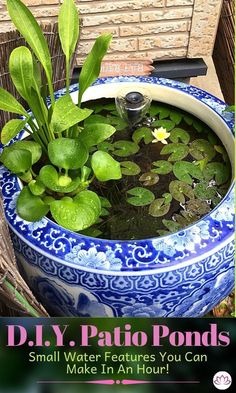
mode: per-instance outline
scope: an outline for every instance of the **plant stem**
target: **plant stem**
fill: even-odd
[[[30,315],[31,316],[36,317],[40,317],[40,316],[35,309],[31,306],[27,300],[21,293],[16,290],[12,284],[6,280],[5,279],[4,283],[9,290],[14,293],[14,295],[21,305],[23,305],[27,311]]]
[[[69,96],[70,77],[70,64],[69,60],[66,59],[66,92]]]

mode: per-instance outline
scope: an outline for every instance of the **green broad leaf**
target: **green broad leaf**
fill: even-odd
[[[115,150],[114,149],[114,148],[112,144],[106,141],[103,142],[98,144],[97,146],[98,150],[104,151],[106,152]]]
[[[0,155],[0,160],[6,168],[8,168],[12,173],[19,174],[23,173],[27,171],[31,168],[32,164],[32,157],[30,152],[24,149],[11,149],[11,146],[5,148],[1,156]]]
[[[235,105],[230,105],[232,106],[227,106],[224,110],[223,112],[235,112]]]
[[[17,212],[21,218],[27,221],[32,222],[41,220],[48,212],[49,210],[49,206],[38,196],[33,195],[29,189],[28,187],[24,187],[21,191],[19,196],[17,200]]]
[[[139,151],[139,147],[136,143],[124,140],[120,140],[112,144],[115,150],[112,153],[120,157],[126,157],[134,154],[138,152]]]
[[[84,126],[93,125],[98,123],[105,124],[110,124],[108,118],[104,116],[95,114],[90,116],[84,121]]]
[[[91,227],[81,231],[79,231],[80,234],[85,236],[92,237],[96,238],[102,234],[102,230],[101,232],[99,229]]]
[[[170,140],[174,143],[179,143],[180,141],[185,144],[188,144],[190,140],[190,136],[188,132],[180,128],[174,128],[171,132],[170,136]]]
[[[87,149],[79,140],[67,138],[60,138],[52,141],[48,144],[48,155],[50,160],[52,164],[58,166],[59,168],[63,168],[67,170],[70,169],[77,169],[83,167],[87,160],[89,155]]]
[[[183,116],[183,120],[184,120],[186,124],[191,125],[193,124],[194,118],[194,117],[189,114],[187,116],[187,114]]]
[[[170,208],[170,204],[165,204],[165,199],[163,198],[159,198],[157,199],[156,199],[150,204],[148,213],[152,216],[155,217],[161,217],[167,214]]]
[[[11,77],[14,84],[17,90],[22,97],[30,104],[31,87],[33,86],[33,72],[34,74],[33,58],[31,53],[29,49],[23,46],[16,48],[11,52],[9,63],[9,68]]]
[[[75,202],[80,205],[88,206],[93,212],[94,216],[94,220],[97,221],[101,213],[101,202],[99,196],[94,192],[87,190],[83,191],[82,191],[74,197],[74,202]]]
[[[38,91],[34,90],[36,89],[32,87],[30,91],[30,98],[29,96],[30,107],[36,120],[37,120],[37,123],[43,125],[46,123],[48,116],[48,111],[46,106],[41,96]]]
[[[101,207],[106,208],[111,208],[112,206],[110,202],[107,198],[100,196],[99,197],[101,203]]]
[[[176,221],[163,219],[162,222],[165,227],[171,232],[176,232],[181,229],[181,225],[178,223]]]
[[[189,152],[192,156],[194,158],[197,160],[201,160],[207,157],[209,161],[214,157],[216,153],[213,146],[207,141],[204,139],[197,139],[193,141],[190,146]]]
[[[81,182],[86,182],[88,179],[91,173],[91,168],[86,166],[83,166],[81,169]]]
[[[29,151],[31,153],[32,161],[32,165],[33,165],[37,162],[38,162],[42,155],[42,148],[37,142],[31,141],[27,141],[21,140],[23,141],[18,141],[11,145],[11,149],[15,150],[22,149]]]
[[[157,184],[159,180],[159,178],[158,174],[152,172],[149,172],[142,174],[139,179],[139,181],[143,183],[144,186],[151,186]]]
[[[101,151],[97,151],[92,155],[91,164],[92,168],[96,177],[99,181],[107,181],[113,179],[120,179],[122,176],[120,165],[119,161],[114,160],[112,156],[105,152]]]
[[[155,117],[153,116],[159,115],[160,120],[161,119],[164,119],[168,117],[169,117],[170,113],[170,109],[163,105],[159,105],[155,103],[152,103],[151,108],[150,106],[149,112],[150,116]]]
[[[133,176],[138,175],[141,171],[140,167],[135,163],[130,161],[122,161],[124,162],[120,162],[122,174],[124,175]]]
[[[16,119],[12,119],[6,123],[2,129],[1,134],[1,140],[2,144],[6,144],[13,138],[23,129],[27,122],[27,120]]]
[[[147,144],[151,143],[153,139],[152,130],[149,128],[145,127],[141,127],[141,128],[136,129],[132,135],[133,142],[134,141],[137,145],[143,139],[145,144]]]
[[[39,173],[39,179],[44,186],[50,190],[55,191],[53,192],[68,193],[75,191],[81,184],[81,179],[78,177],[74,179],[72,179],[68,176],[59,175],[55,168],[54,167],[50,165],[45,165],[47,166],[42,167]]]
[[[34,55],[33,57],[33,77],[35,89],[40,93],[42,85],[43,85],[41,71],[40,64],[36,59]],[[42,97],[43,99],[43,96]]]
[[[157,120],[155,121],[151,124],[153,128],[154,127],[158,128],[162,127],[165,128],[167,132],[171,131],[175,126],[175,123],[173,121],[169,120]]]
[[[38,196],[42,195],[45,191],[45,187],[43,183],[37,178],[36,180],[32,180],[28,185],[29,189],[33,195]]]
[[[181,120],[182,120],[183,116],[180,112],[175,111],[171,111],[170,114],[170,118],[176,125],[180,124]]]
[[[145,188],[141,187],[136,187],[127,191],[127,194],[132,196],[127,198],[127,202],[132,205],[135,206],[143,206],[148,205],[155,199],[155,195],[150,191]]]
[[[230,166],[223,163],[218,162],[214,162],[206,165],[206,166],[203,173],[206,180],[207,181],[211,181],[209,180],[215,179],[217,185],[221,185],[226,182],[227,182],[230,176]]]
[[[80,231],[85,229],[96,223],[101,211],[101,207],[99,198],[94,192],[90,191],[81,191],[74,199],[67,197],[60,200],[56,200],[50,204],[51,213],[55,221],[60,225],[69,230],[74,231]]]
[[[7,0],[7,8],[12,21],[18,30],[32,49],[38,59],[41,63],[45,71],[47,78],[52,79],[52,70],[51,57],[47,43],[39,25],[34,17],[28,8],[19,0]]]
[[[0,87],[0,110],[6,111],[7,112],[14,113],[28,117],[28,114],[21,104],[16,100],[16,98],[7,91]]]
[[[157,230],[157,234],[160,236],[164,236],[169,234],[169,231],[160,229],[161,230]]]
[[[116,106],[114,102],[113,103],[109,103],[103,106],[102,108],[107,111],[114,111],[112,112],[116,111]]]
[[[193,199],[194,197],[194,192],[191,186],[184,182],[177,180],[173,181],[169,184],[169,190],[173,198],[182,204],[185,203],[185,197],[186,195],[189,199]]]
[[[64,0],[60,8],[58,18],[58,30],[62,49],[68,62],[70,60],[76,48],[77,43],[79,35],[79,17],[77,9],[75,4],[73,0]]]
[[[108,124],[89,124],[91,125],[86,125],[79,135],[79,140],[88,148],[92,146],[94,146],[102,142],[108,138],[116,132],[116,129],[112,126]]]
[[[185,144],[175,143],[170,143],[172,144],[168,144],[163,147],[160,153],[161,155],[172,154],[168,157],[168,161],[179,161],[183,159],[187,156],[189,152],[189,148]]]
[[[161,196],[165,199],[165,204],[167,204],[171,202],[172,200],[173,199],[171,194],[169,193],[165,193]]]
[[[193,127],[195,128],[197,132],[201,133],[202,132],[204,128],[204,124],[199,120],[198,119],[194,119],[193,123]]]
[[[203,175],[201,170],[198,166],[193,164],[193,163],[185,161],[179,161],[181,162],[176,162],[173,167],[173,172],[177,179],[184,182],[189,184],[192,185],[193,181],[192,177],[197,178],[195,179],[201,180],[203,179]]]
[[[80,106],[82,99],[82,97],[87,88],[97,79],[100,73],[101,63],[103,58],[107,52],[112,38],[112,34],[101,34],[96,40],[90,52],[84,62],[82,69],[80,73],[79,82],[79,90],[78,105]]]
[[[169,162],[164,160],[160,160],[152,163],[155,167],[158,167],[155,169],[153,169],[150,171],[158,174],[164,174],[162,175],[169,174],[172,170],[172,164]]]
[[[196,185],[194,189],[194,193],[196,197],[202,200],[210,200],[215,197],[216,193],[217,195],[217,190],[215,187],[211,186],[209,186],[208,182],[204,181],[202,181]]]
[[[66,95],[59,98],[56,102],[53,111],[50,125],[54,133],[60,133],[68,129],[78,123],[84,120],[90,116],[93,110],[87,109],[82,109],[77,107],[73,102],[70,96]]]

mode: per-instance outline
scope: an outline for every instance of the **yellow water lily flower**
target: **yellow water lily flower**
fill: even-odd
[[[152,131],[152,133],[155,139],[151,142],[154,143],[160,142],[164,144],[165,144],[169,143],[165,140],[170,136],[170,133],[167,132],[165,128],[161,127],[157,129],[154,129],[154,131]]]

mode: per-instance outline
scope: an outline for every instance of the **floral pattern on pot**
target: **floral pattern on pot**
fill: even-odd
[[[36,293],[41,296],[43,304],[49,308],[51,295],[55,289],[57,304],[52,307],[58,315],[79,315],[83,313],[101,315],[105,310],[100,306],[96,309],[83,297],[79,299],[81,288],[88,291],[86,295],[91,302],[97,302],[112,310],[111,314],[117,316],[134,316],[138,313],[153,316],[202,316],[232,290],[234,283],[234,250],[233,246],[234,230],[234,189],[232,185],[226,196],[214,210],[199,221],[181,231],[158,238],[132,241],[115,241],[92,238],[71,232],[59,226],[47,218],[35,223],[30,223],[23,220],[16,214],[15,201],[21,187],[16,176],[12,175],[4,167],[0,167],[0,174],[6,217],[11,229],[15,248],[23,257],[17,259],[24,268],[27,280]],[[234,122],[232,115],[224,111],[226,104],[203,90],[179,82],[151,77],[122,77],[118,78],[105,78],[97,80],[94,85],[101,90],[100,85],[114,83],[131,82],[165,86],[170,89],[173,94],[178,91],[195,98],[211,109],[232,131]],[[72,85],[70,93],[77,92],[77,85]],[[62,90],[56,94],[56,100],[66,92]],[[23,138],[22,132],[17,138]]]
[[[131,275],[126,273],[119,275],[85,271],[45,258],[41,253],[31,249],[16,235],[12,232],[12,237],[18,261],[23,273],[34,292],[46,306],[51,315],[68,316],[89,316],[104,317],[108,316],[125,317],[199,317],[204,315],[228,293],[232,290],[234,283],[234,246],[232,242],[221,251],[194,264],[176,269],[157,273],[141,275],[137,273]]]

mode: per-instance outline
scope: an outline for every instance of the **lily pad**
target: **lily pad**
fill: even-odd
[[[210,131],[209,131],[207,136],[208,140],[213,146],[218,144],[219,143],[219,139],[216,134]]]
[[[157,167],[156,169],[152,169],[151,171],[158,174],[162,174],[164,175],[170,173],[172,170],[172,164],[169,162],[164,160],[160,160],[152,163],[155,167]]]
[[[152,127],[158,128],[161,127],[165,128],[167,132],[171,131],[175,126],[175,123],[173,121],[169,120],[157,120],[152,123]]]
[[[135,130],[132,136],[133,141],[137,144],[143,139],[145,144],[149,144],[153,139],[152,131],[150,128],[146,127],[142,127]]]
[[[215,187],[210,187],[208,183],[209,182],[201,182],[196,185],[194,189],[194,193],[196,197],[202,200],[210,200],[216,196],[217,190]]]
[[[193,126],[197,132],[201,133],[202,132],[204,128],[204,124],[198,119],[194,119],[193,124]]]
[[[165,227],[171,232],[176,232],[181,229],[181,225],[178,223],[176,221],[163,219],[162,222]]]
[[[153,103],[150,108],[149,111],[150,116],[154,117],[155,116],[158,114],[160,119],[164,119],[168,117],[169,117],[170,113],[170,109],[165,106],[161,105],[160,105]]]
[[[229,162],[228,154],[227,153],[225,149],[222,145],[214,145],[214,148],[217,153],[221,154],[223,159],[225,162]]]
[[[169,193],[165,193],[161,196],[165,199],[165,204],[167,204],[171,202],[172,200],[173,199],[171,194]]]
[[[124,162],[120,162],[122,174],[130,176],[138,175],[139,174],[141,170],[139,166],[135,163],[130,161],[122,161]]]
[[[127,191],[128,196],[129,195],[132,195],[132,197],[127,198],[127,202],[132,205],[135,206],[143,206],[148,205],[155,199],[155,195],[150,191],[145,188],[141,187],[136,187]]]
[[[175,143],[179,143],[180,141],[184,143],[184,144],[188,144],[190,140],[190,136],[188,132],[180,128],[175,128],[171,131],[170,140]]]
[[[180,161],[185,158],[188,154],[189,152],[189,148],[185,144],[175,143],[170,143],[172,144],[168,144],[163,147],[160,153],[161,155],[172,154],[168,157],[168,161]]]
[[[195,215],[202,216],[208,213],[211,209],[210,210],[210,205],[205,201],[198,199],[193,199],[186,202],[186,209],[194,213]]]
[[[106,141],[99,143],[97,146],[98,150],[104,151],[106,152],[115,150],[114,149],[114,148],[112,144],[112,143]]]
[[[170,119],[177,125],[180,124],[181,121],[183,117],[183,114],[181,112],[173,111],[175,110],[171,111],[170,115]]]
[[[183,119],[186,124],[191,125],[193,124],[194,118],[194,117],[189,114],[187,116],[187,114],[183,116]]]
[[[173,198],[183,204],[184,202],[185,204],[185,197],[186,195],[189,199],[193,199],[194,197],[194,192],[192,188],[187,183],[177,180],[173,181],[169,184],[169,190]]]
[[[208,181],[214,178],[215,178],[216,184],[219,185],[223,184],[224,183],[229,179],[230,173],[230,166],[223,163],[218,162],[208,163],[203,173],[206,180]]]
[[[203,175],[199,166],[195,165],[193,163],[185,161],[179,161],[181,162],[176,162],[173,167],[173,172],[177,179],[184,182],[190,184],[191,186],[193,181],[192,177],[197,178],[195,179],[201,180],[203,179]]]
[[[121,140],[114,143],[113,146],[115,149],[112,153],[120,157],[126,157],[134,154],[138,152],[139,151],[139,147],[136,143],[124,140]]]
[[[168,213],[168,212],[170,208],[170,204],[165,204],[165,198],[159,198],[157,199],[156,199],[150,204],[149,209],[149,214],[154,217],[161,217]]]
[[[158,174],[152,172],[148,172],[143,174],[142,174],[139,179],[140,182],[143,182],[143,185],[147,186],[151,186],[157,184],[159,180],[159,178]]]
[[[122,119],[118,116],[108,116],[107,119],[109,123],[109,124],[113,125],[116,129],[118,131],[125,129],[127,127],[127,123]]]
[[[196,139],[191,143],[189,151],[193,158],[194,158],[197,160],[201,160],[207,157],[209,161],[214,157],[216,153],[213,146],[207,141],[204,139]]]

